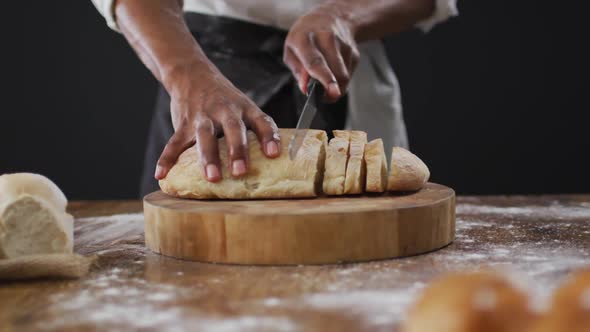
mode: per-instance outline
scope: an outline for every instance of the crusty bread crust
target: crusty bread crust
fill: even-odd
[[[344,139],[348,141],[350,141],[351,133],[351,131],[345,130],[333,130],[333,132],[332,132],[335,138],[339,138]]]
[[[250,160],[249,173],[243,177],[235,178],[230,175],[228,169],[227,147],[224,138],[219,139],[219,150],[221,162],[222,180],[215,183],[208,182],[204,175],[204,168],[195,149],[191,148],[182,153],[175,166],[171,169],[166,178],[160,181],[161,190],[175,197],[202,199],[249,199],[314,197],[323,192],[328,195],[359,194],[365,192],[402,191],[413,191],[421,189],[431,176],[428,167],[416,156],[403,148],[393,147],[389,175],[387,173],[387,163],[381,138],[374,140],[367,144],[367,133],[360,131],[334,131],[334,137],[328,145],[326,132],[319,130],[309,130],[294,161],[289,159],[287,143],[293,133],[293,129],[280,129],[282,153],[278,158],[270,159],[264,155],[256,135],[252,131],[247,133]]]
[[[183,153],[165,178],[159,182],[162,190],[166,193],[177,197],[203,199],[242,199],[312,197],[317,196],[321,190],[324,171],[324,162],[327,139],[326,131],[316,130],[309,130],[297,155],[293,161],[289,160],[288,143],[294,129],[280,129],[282,153],[279,157],[272,159],[266,157],[263,153],[259,142],[255,134],[249,130],[247,134],[249,153],[249,171],[247,175],[234,179],[229,173],[228,168],[227,147],[224,138],[219,139],[219,150],[221,162],[222,180],[213,184],[206,180],[196,149],[190,148]]]
[[[431,176],[428,168],[421,159],[409,151],[400,147],[394,147],[392,150],[390,166],[390,172],[387,187],[388,191],[415,191],[421,189]]]

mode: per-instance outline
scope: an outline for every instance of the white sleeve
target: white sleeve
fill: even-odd
[[[91,0],[97,9],[100,13],[105,19],[108,26],[115,31],[119,31],[116,21],[115,17],[114,8],[114,4],[115,0]]]
[[[458,15],[457,0],[436,0],[436,4],[434,13],[428,18],[417,23],[416,26],[425,32],[430,31],[435,25],[444,21],[451,17]]]

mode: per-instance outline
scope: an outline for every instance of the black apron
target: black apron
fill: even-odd
[[[279,128],[295,128],[305,97],[300,92],[291,73],[282,60],[283,47],[287,32],[280,29],[228,18],[191,13],[186,13],[185,18],[189,29],[209,59],[232,83],[252,100],[267,114],[273,118]],[[148,138],[140,190],[141,197],[160,188],[154,178],[156,163],[167,142],[174,132],[170,114],[170,96],[160,84]],[[312,128],[329,131],[344,128],[346,113],[346,99],[342,98],[339,102],[325,106],[318,114],[314,120]]]

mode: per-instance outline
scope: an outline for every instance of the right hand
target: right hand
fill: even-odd
[[[206,179],[212,183],[223,179],[218,148],[218,134],[224,134],[227,146],[230,174],[236,178],[247,173],[249,160],[246,131],[248,127],[253,130],[260,141],[263,152],[269,158],[278,157],[281,150],[278,129],[272,118],[263,112],[245,95],[240,91],[215,68],[200,63],[185,66],[173,70],[164,82],[171,97],[171,114],[175,132],[166,145],[157,163],[155,178],[159,180],[164,178],[175,163],[182,152],[196,144],[196,146]]]

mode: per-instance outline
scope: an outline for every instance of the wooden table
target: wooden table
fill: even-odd
[[[100,266],[83,280],[4,283],[0,285],[0,331],[54,330],[163,331],[393,331],[405,311],[429,280],[446,272],[489,266],[511,270],[541,302],[568,272],[590,265],[590,195],[531,197],[459,197],[457,208],[457,238],[453,244],[437,252],[408,258],[346,265],[278,267],[234,266],[204,264],[161,257],[146,250],[143,244],[143,222],[140,202],[74,202],[69,208],[76,217],[76,253],[99,255]]]

